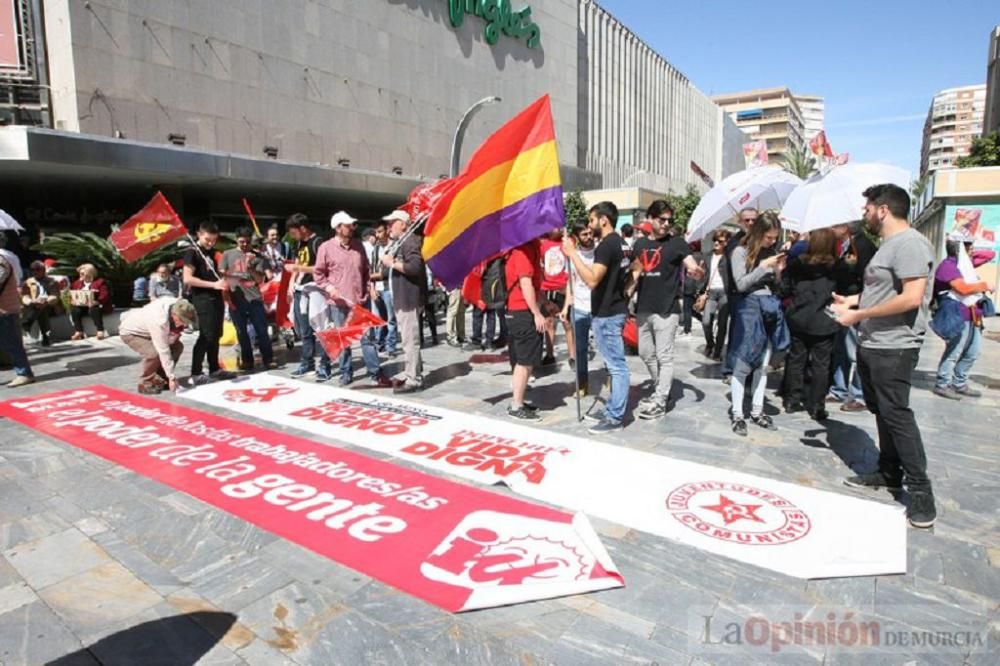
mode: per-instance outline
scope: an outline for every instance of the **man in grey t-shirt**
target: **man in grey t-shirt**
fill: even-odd
[[[857,360],[867,406],[876,416],[880,453],[877,472],[849,477],[844,483],[853,487],[900,489],[904,482],[910,495],[907,517],[912,526],[926,528],[934,524],[936,513],[931,484],[926,471],[926,457],[920,432],[909,404],[912,376],[927,325],[933,283],[930,278],[934,259],[931,244],[908,223],[910,199],[906,191],[894,184],[875,185],[866,190],[865,223],[882,238],[881,245],[865,270],[863,292],[857,297],[836,296],[833,308],[843,326],[859,324],[860,344]]]
[[[251,233],[249,228],[243,227],[236,230],[235,236],[237,247],[223,253],[220,263],[220,268],[231,287],[230,315],[237,333],[241,354],[240,359],[241,369],[248,372],[254,368],[254,356],[250,336],[247,328],[248,324],[253,326],[264,366],[270,369],[277,367],[273,360],[273,352],[266,317],[266,313],[258,282],[264,279],[264,261],[252,252],[250,246]]]

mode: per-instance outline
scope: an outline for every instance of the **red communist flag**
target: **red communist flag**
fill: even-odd
[[[322,331],[316,331],[315,335],[330,359],[336,359],[344,350],[348,349],[356,342],[360,341],[370,327],[366,325],[350,325],[339,328],[329,328]]]
[[[359,304],[353,305],[351,313],[346,325],[349,327],[352,326],[378,327],[387,325],[387,322],[383,320],[366,308]]]
[[[157,192],[145,207],[128,219],[123,226],[112,234],[109,239],[127,263],[132,263],[153,251],[185,236],[187,231],[182,221],[161,192]]]
[[[411,218],[415,220],[429,215],[431,211],[443,194],[447,192],[453,184],[453,179],[443,179],[429,183],[423,183],[414,188],[409,195],[407,201],[400,208],[410,214]]]

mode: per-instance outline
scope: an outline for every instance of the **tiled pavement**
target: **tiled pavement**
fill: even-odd
[[[924,434],[939,503],[939,520],[933,531],[909,531],[907,575],[802,582],[596,519],[595,526],[627,582],[624,589],[457,615],[451,615],[259,529],[184,494],[8,421],[0,426],[0,664],[186,664],[519,664],[752,664],[756,663],[897,664],[1000,664],[1000,364],[1000,342],[987,340],[973,376],[985,395],[981,399],[947,402],[930,394],[940,342],[931,339],[922,353],[912,400]],[[868,466],[877,454],[872,416],[839,412],[822,428],[803,416],[776,415],[778,432],[753,431],[746,440],[732,435],[726,422],[727,397],[714,365],[704,363],[696,339],[679,343],[676,380],[684,393],[673,412],[659,422],[635,422],[608,441],[674,457],[763,475],[846,494],[840,480],[850,469]],[[11,397],[95,383],[131,388],[136,370],[135,356],[115,339],[30,349],[39,383],[2,396]],[[468,363],[469,354],[442,345],[424,351],[432,386],[414,398],[503,419],[510,380],[503,363]],[[744,635],[742,645],[720,644],[735,624],[743,626],[754,612],[776,621],[833,616],[838,624],[854,615],[879,622],[883,640],[878,647],[753,645],[762,635]],[[542,427],[583,434],[570,393],[572,377],[564,363],[535,380],[531,398],[548,412]],[[923,642],[917,646],[886,645],[888,633]],[[639,384],[646,374],[633,356],[633,385]]]

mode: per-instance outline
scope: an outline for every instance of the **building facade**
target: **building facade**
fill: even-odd
[[[984,135],[993,132],[1000,132],[1000,24],[991,30],[987,64],[986,94],[984,115],[983,130]]]
[[[226,223],[243,219],[241,197],[258,202],[258,218],[279,220],[297,208],[321,215],[342,207],[364,217],[383,214],[419,182],[449,174],[455,129],[466,110],[480,99],[497,95],[501,102],[485,106],[472,118],[464,138],[463,160],[501,124],[543,94],[550,94],[565,187],[588,189],[608,184],[650,184],[664,191],[700,182],[688,166],[691,160],[717,179],[741,167],[739,129],[682,75],[591,0],[531,0],[505,22],[481,16],[479,4],[433,0],[292,0],[278,3],[169,0],[124,3],[117,0],[0,0],[13,6],[35,30],[24,41],[36,50],[35,78],[21,88],[39,91],[38,98],[0,108],[7,127],[0,129],[0,196],[30,224],[44,227],[87,220],[121,220],[159,188],[189,217],[210,217]],[[0,98],[13,89],[10,78],[0,76]],[[62,194],[56,205],[46,193],[56,186]]]
[[[922,179],[938,170],[954,167],[958,158],[967,155],[970,150],[972,140],[983,134],[983,123],[986,100],[986,84],[945,89],[935,95],[929,108],[923,131],[920,174]]]
[[[804,114],[795,95],[787,87],[779,87],[716,95],[711,99],[730,115],[740,129],[752,140],[765,140],[770,161],[782,161],[785,153],[794,148],[804,149],[806,142],[806,135]]]
[[[805,143],[807,144],[817,135],[825,129],[825,102],[823,97],[807,95],[796,95],[796,101],[802,113],[804,136]]]

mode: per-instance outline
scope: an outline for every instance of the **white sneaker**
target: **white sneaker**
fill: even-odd
[[[35,378],[28,376],[21,376],[17,376],[11,381],[5,385],[9,388],[14,388],[30,384],[35,382]]]

